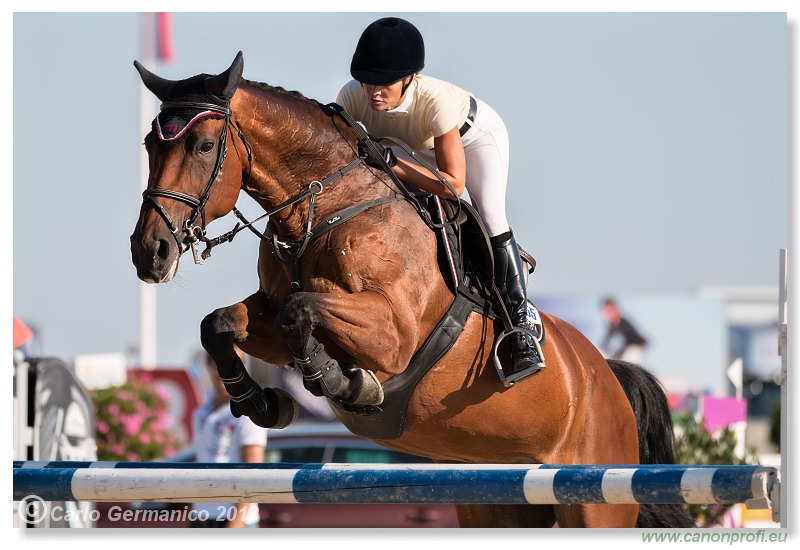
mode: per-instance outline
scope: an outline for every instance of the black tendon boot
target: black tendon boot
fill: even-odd
[[[348,364],[342,366],[325,351],[324,346],[311,336],[305,346],[305,357],[301,359],[295,357],[294,362],[302,371],[304,385],[308,391],[317,396],[324,396],[351,405],[380,405],[384,398],[383,388],[375,375],[371,371]]]
[[[545,369],[544,360],[541,350],[530,335],[527,323],[527,298],[524,267],[517,244],[511,230],[491,238],[494,260],[495,283],[509,313],[513,326],[522,330],[511,333],[507,338],[512,353],[512,374],[503,382],[508,386],[525,378],[538,374]]]

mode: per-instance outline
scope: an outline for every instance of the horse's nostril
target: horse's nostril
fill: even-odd
[[[168,241],[164,239],[160,239],[158,242],[158,246],[156,252],[157,257],[162,260],[167,260],[170,252],[170,247]]]

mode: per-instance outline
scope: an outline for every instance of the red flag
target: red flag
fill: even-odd
[[[175,54],[173,44],[172,22],[171,13],[157,12],[156,27],[157,30],[156,35],[157,44],[156,53],[156,58],[165,62],[172,62],[175,58]]]
[[[27,342],[33,337],[33,331],[15,316],[13,318],[13,348],[15,349]]]

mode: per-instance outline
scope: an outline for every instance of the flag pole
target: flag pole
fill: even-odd
[[[154,369],[157,364],[157,290],[156,284],[150,284],[140,281],[140,311],[139,330],[140,334],[139,353],[139,366],[146,369]],[[156,13],[141,13],[141,28],[141,63],[149,70],[154,70],[155,59],[156,29]],[[146,88],[143,83],[140,83],[140,132],[146,130],[156,115],[155,104],[152,94]],[[146,189],[149,170],[148,156],[144,147],[140,147],[140,190]]]

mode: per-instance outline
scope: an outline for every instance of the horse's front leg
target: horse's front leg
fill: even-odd
[[[241,302],[215,311],[204,318],[201,324],[201,343],[215,362],[219,375],[229,393],[232,414],[237,417],[247,415],[257,425],[267,428],[283,428],[295,420],[298,413],[297,403],[290,395],[278,388],[260,388],[247,372],[234,348],[234,344],[250,355],[278,365],[287,364],[291,359],[286,346],[275,331],[273,318],[269,311],[266,296],[261,292],[257,292]]]
[[[396,327],[389,314],[384,300],[381,304],[379,295],[372,293],[316,293],[300,292],[288,296],[276,318],[276,328],[288,346],[296,364],[303,373],[304,385],[311,393],[354,405],[378,405],[383,402],[383,389],[374,372],[364,367],[373,367],[378,359],[372,351],[375,342],[386,342],[381,333],[391,334]],[[325,330],[329,339],[348,355],[359,360],[359,366],[352,364],[341,365],[328,352],[312,333],[317,329]],[[388,358],[397,358],[397,349],[392,345],[383,350]],[[388,337],[395,344],[399,340],[395,337]],[[376,314],[387,318],[376,319]]]

